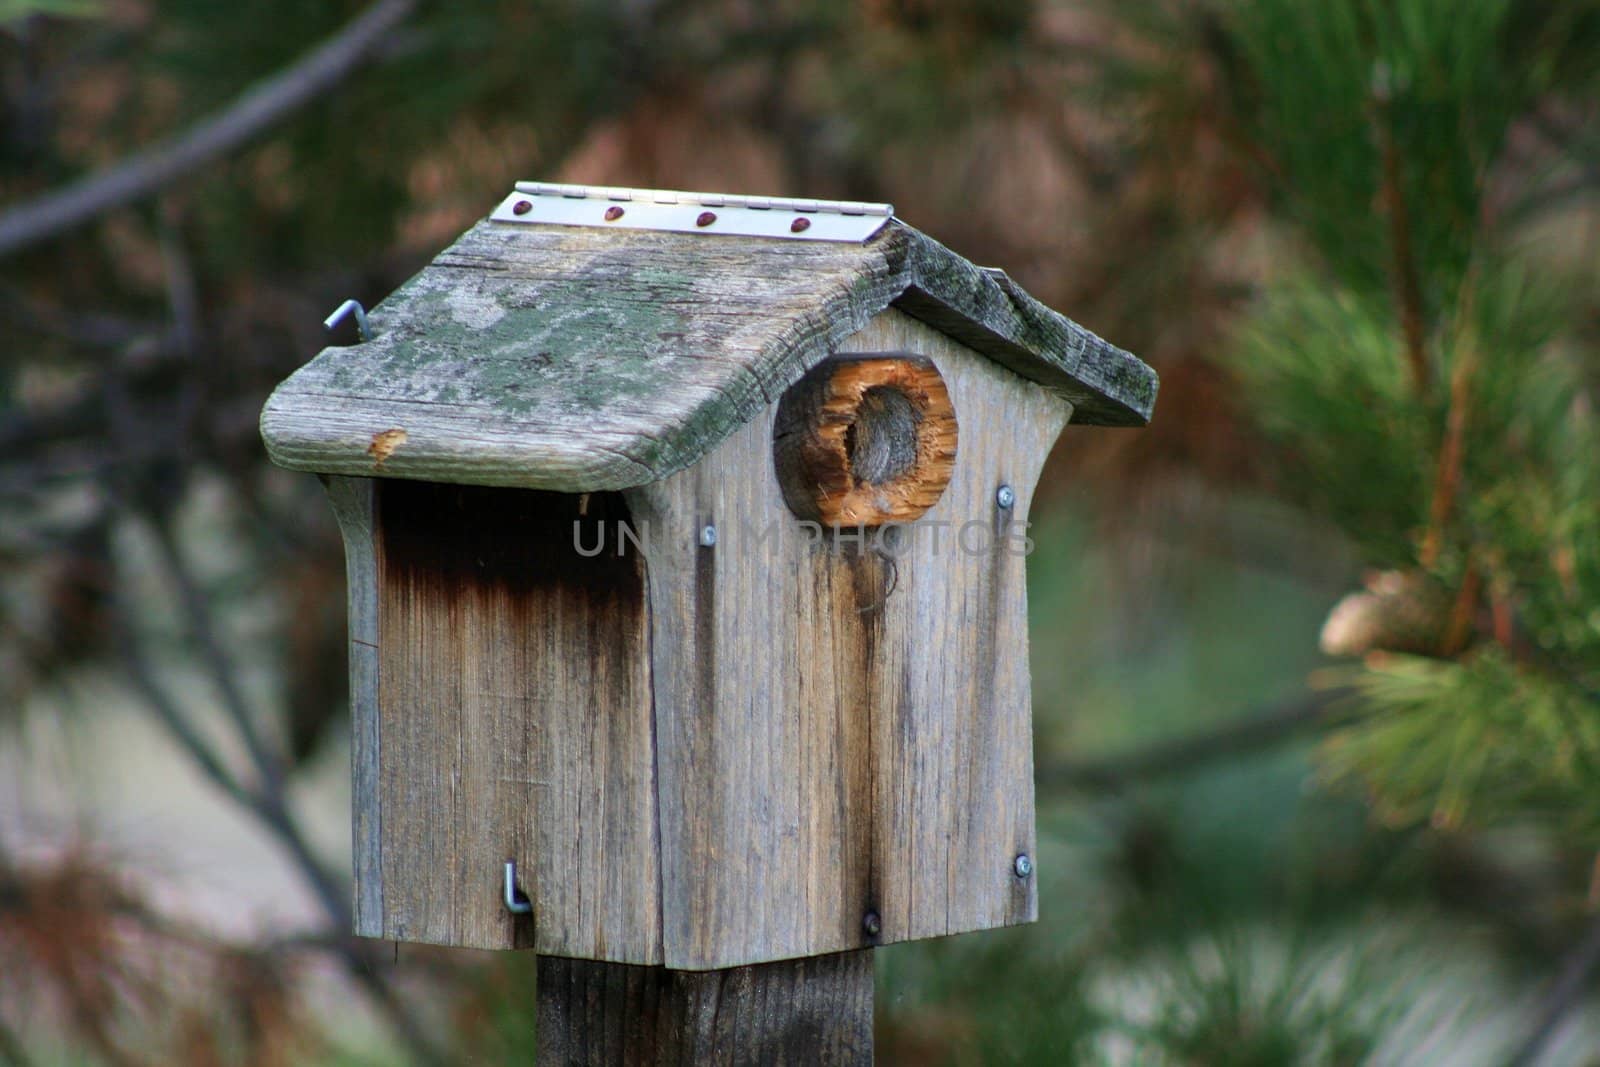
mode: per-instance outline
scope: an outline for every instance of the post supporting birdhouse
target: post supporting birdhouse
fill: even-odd
[[[694,972],[541,956],[538,965],[538,1063],[547,1067],[566,1067],[571,1064],[705,1064],[834,1065],[871,1063],[873,1052],[873,965],[871,949],[704,972]]]
[[[1000,272],[972,265],[873,205],[523,184],[487,218],[375,310],[361,344],[327,350],[277,389],[262,416],[263,436],[279,464],[325,475],[346,542],[350,592],[357,933],[368,937],[539,953],[540,1063],[861,1063],[871,1061],[872,951],[879,945],[1031,922],[1037,913],[1025,560],[1033,486],[1065,424],[1142,425],[1157,385],[1145,365],[1032,299]]]

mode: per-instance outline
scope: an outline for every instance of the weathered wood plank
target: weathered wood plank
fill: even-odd
[[[702,458],[885,307],[897,307],[1075,404],[1078,422],[1129,425],[1147,422],[1156,394],[1156,377],[1144,364],[1030,298],[1001,273],[980,269],[899,221],[861,245],[558,226],[527,226],[483,221],[371,313],[376,336],[368,343],[326,350],[279,387],[262,411],[262,434],[273,460],[294,470],[577,491],[635,487],[680,471]],[[370,450],[375,435],[405,430],[404,442],[379,462]]]
[[[870,949],[710,972],[692,972],[541,956],[538,962],[538,1063],[547,1067],[644,1067],[648,1065],[870,1065],[873,1053],[873,961]]]
[[[346,555],[350,691],[354,880],[354,933],[368,937],[383,937],[382,879],[380,866],[382,805],[379,784],[380,721],[378,706],[379,643],[376,543],[375,487],[372,479],[337,477],[326,479],[326,490],[342,535]]]
[[[689,471],[625,494],[647,540],[661,809],[663,947],[667,966],[700,970],[1028,922],[1037,914],[1033,880],[1015,877],[1013,858],[1033,851],[1033,793],[1024,563],[1016,535],[1048,449],[1072,411],[1058,396],[1009,374],[905,314],[889,310],[843,347],[855,351],[910,351],[934,361],[957,411],[989,414],[962,418],[961,444],[949,486],[918,527],[865,545],[814,540],[786,508],[772,468],[774,404]],[[998,508],[995,493],[1003,483],[1016,493],[1013,508]],[[715,546],[701,544],[708,523],[718,529]]]
[[[661,962],[648,642],[641,558],[618,554],[615,541],[591,559],[574,548],[573,522],[583,516],[585,546],[593,547],[600,523],[611,537],[627,513],[614,493],[584,499],[555,494],[389,481],[379,488],[379,673],[382,935],[398,939],[483,948],[521,948],[637,963]],[[515,860],[535,916],[513,917],[502,902],[503,863]]]
[[[871,349],[901,343],[948,347],[945,375],[959,410],[1004,414],[996,420],[968,418],[959,462],[966,476],[951,484],[937,511],[949,519],[957,552],[943,555],[931,543],[899,566],[905,602],[885,614],[885,645],[901,658],[878,663],[878,689],[888,692],[897,678],[906,691],[902,705],[875,709],[874,736],[901,734],[905,744],[874,746],[880,802],[879,863],[887,869],[913,872],[910,878],[880,878],[885,930],[904,923],[908,939],[1032,921],[1037,917],[1036,880],[1014,875],[1015,856],[1035,853],[1031,709],[1024,536],[1034,487],[1056,436],[1076,411],[980,361],[958,358],[963,350],[902,316],[888,314],[845,347]],[[997,505],[1000,486],[1011,487],[1015,501],[1009,509]],[[937,781],[925,771],[933,761],[941,768]],[[932,735],[912,742],[925,729]]]

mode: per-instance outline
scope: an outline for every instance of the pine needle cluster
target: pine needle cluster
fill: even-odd
[[[1323,632],[1324,651],[1362,659],[1341,676],[1355,687],[1358,716],[1325,745],[1323,767],[1332,778],[1361,783],[1388,817],[1451,826],[1537,819],[1589,849],[1600,843],[1600,433],[1594,408],[1594,352],[1581,335],[1584,272],[1565,265],[1551,238],[1528,241],[1529,220],[1548,211],[1552,177],[1592,163],[1595,73],[1577,60],[1600,46],[1600,16],[1591,4],[1541,5],[1514,2],[1242,0],[1219,14],[1235,100],[1288,234],[1293,266],[1263,290],[1227,360],[1269,443],[1279,490],[1342,530],[1372,569],[1366,588],[1338,605]]]

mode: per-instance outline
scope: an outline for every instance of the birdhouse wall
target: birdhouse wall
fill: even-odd
[[[615,541],[591,558],[574,551],[574,521],[588,546],[601,528],[627,522],[618,494],[574,495],[390,480],[334,479],[333,494],[345,533],[350,566],[357,933],[365,936],[478,948],[534,948],[545,954],[638,963],[661,963],[653,752],[643,560],[637,552],[619,555]],[[506,860],[517,861],[521,885],[537,905],[537,918],[513,915],[503,904],[502,871]]]
[[[905,352],[931,358],[945,382],[959,422],[959,444],[949,486],[893,558],[870,547],[812,537],[785,505],[773,468],[774,404],[689,470],[624,494],[647,540],[662,862],[663,949],[668,966],[700,970],[1024,923],[1037,917],[1035,879],[1014,874],[1015,857],[1035,851],[1025,569],[1019,536],[1039,470],[1071,410],[1062,400],[899,311],[886,310],[840,347],[845,352]],[[719,530],[715,546],[702,546],[695,535],[709,524]],[[1002,484],[1017,492],[1014,508],[996,506]]]
[[[1035,879],[1014,873],[1015,857],[1035,850],[1025,571],[1020,539],[1039,470],[1072,409],[1062,399],[892,308],[840,346],[843,352],[907,352],[931,359],[944,381],[960,427],[950,484],[896,551],[812,536],[786,505],[774,469],[775,401],[690,469],[621,494],[565,494],[362,478],[329,479],[350,570],[357,933],[365,936],[694,969],[727,967],[1015,924],[1036,918]],[[514,859],[535,914],[514,917],[500,896],[503,862]],[[574,551],[573,520],[607,525],[607,551],[590,558]],[[617,554],[616,522],[627,522],[645,551]],[[1001,484],[1017,493],[1012,509],[996,506]],[[715,545],[701,544],[704,526],[718,528]]]

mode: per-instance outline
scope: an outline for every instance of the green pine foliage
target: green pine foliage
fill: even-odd
[[[1245,389],[1249,407],[1275,444],[1282,489],[1294,500],[1338,524],[1373,564],[1392,568],[1410,560],[1427,510],[1427,488],[1432,476],[1427,457],[1436,438],[1436,414],[1409,388],[1398,325],[1385,300],[1339,289],[1320,278],[1306,277],[1278,285],[1244,326],[1229,365]]]
[[[1471,258],[1485,175],[1512,122],[1524,113],[1544,88],[1543,68],[1503,49],[1512,0],[1345,0],[1311,5],[1290,0],[1245,0],[1230,11],[1227,21],[1243,68],[1238,88],[1247,129],[1265,150],[1283,207],[1320,254],[1329,273],[1345,286],[1367,293],[1385,293],[1392,283],[1390,220],[1373,209],[1382,199],[1391,156],[1427,307],[1436,312],[1452,300]]]
[[[1329,740],[1324,765],[1331,778],[1362,783],[1387,817],[1452,826],[1535,819],[1586,849],[1600,843],[1600,463],[1590,352],[1577,332],[1573,282],[1535,247],[1519,249],[1513,221],[1526,216],[1498,208],[1534,197],[1544,175],[1507,155],[1508,135],[1520,123],[1593,90],[1594,68],[1573,65],[1574,49],[1597,47],[1597,18],[1592,4],[1543,5],[1502,0],[1346,0],[1318,5],[1286,0],[1243,0],[1221,10],[1235,104],[1299,263],[1289,279],[1269,284],[1240,329],[1226,361],[1269,441],[1280,491],[1343,531],[1372,567],[1403,576],[1434,609],[1413,609],[1409,622],[1431,617],[1431,633],[1386,646],[1382,619],[1369,619],[1365,664],[1345,675],[1358,692],[1358,719]],[[1400,610],[1374,597],[1369,612]]]
[[[1354,679],[1371,714],[1360,726],[1338,732],[1325,746],[1324,769],[1330,776],[1371,782],[1380,813],[1395,822],[1425,821],[1442,828],[1533,820],[1580,840],[1600,842],[1600,718],[1591,699],[1564,681],[1518,666],[1503,649],[1490,646],[1454,662],[1414,656],[1385,657],[1363,669]]]

